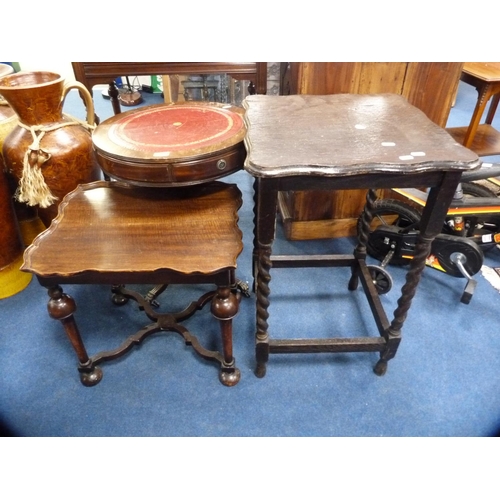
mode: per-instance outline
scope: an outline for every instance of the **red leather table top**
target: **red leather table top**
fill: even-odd
[[[178,103],[171,105],[159,104],[138,109],[119,114],[105,121],[97,127],[93,138],[96,149],[109,156],[124,158],[128,160],[161,162],[207,155],[241,142],[245,134],[245,127],[242,116],[242,111],[229,105],[214,103]]]

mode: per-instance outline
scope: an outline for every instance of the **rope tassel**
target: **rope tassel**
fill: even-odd
[[[40,143],[46,132],[67,126],[78,125],[85,125],[81,122],[73,118],[73,121],[62,123],[52,127],[42,126],[34,126],[28,127],[21,123],[19,125],[27,130],[31,133],[33,141],[24,155],[22,175],[14,197],[20,202],[26,203],[30,206],[34,206],[38,205],[42,208],[46,208],[52,205],[58,198],[52,194],[49,187],[46,183],[42,171],[42,165],[51,159],[51,154],[41,148]],[[94,127],[86,126],[92,130]]]
[[[50,159],[51,155],[41,149],[32,151],[31,146],[25,154],[23,162],[23,172],[15,196],[18,201],[26,203],[30,206],[38,205],[42,208],[46,208],[52,205],[58,198],[53,196],[49,188],[46,183],[41,169],[42,165]]]

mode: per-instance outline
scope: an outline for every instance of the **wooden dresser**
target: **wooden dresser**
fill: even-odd
[[[318,63],[295,62],[281,64],[280,87],[282,95],[299,94],[308,94],[317,95],[347,93],[361,94],[392,93],[403,95],[412,104],[423,111],[432,121],[444,128],[458,87],[463,63],[369,62],[348,63],[326,62]],[[286,237],[291,240],[302,240],[356,235],[356,224],[365,202],[366,189],[337,191],[288,191],[280,192],[279,207],[285,230]]]

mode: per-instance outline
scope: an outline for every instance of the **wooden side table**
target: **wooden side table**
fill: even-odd
[[[48,311],[51,317],[61,321],[78,357],[80,377],[83,384],[89,386],[97,384],[103,378],[99,363],[117,358],[152,334],[162,331],[175,331],[201,356],[220,364],[219,378],[224,385],[233,386],[239,381],[240,371],[236,368],[232,350],[232,320],[239,310],[239,294],[235,279],[236,260],[243,248],[241,232],[237,225],[237,212],[241,204],[241,193],[235,185],[215,182],[188,188],[157,189],[136,187],[117,181],[100,181],[86,185],[82,185],[64,198],[59,209],[59,214],[48,229],[37,237],[26,251],[22,270],[35,274],[41,284],[49,289]],[[121,304],[130,299],[138,302],[151,322],[125,340],[119,348],[89,357],[74,318],[75,301],[61,289],[64,284],[106,284],[113,285],[115,303]],[[136,284],[213,284],[215,288],[180,312],[159,313],[154,310],[147,299],[119,283]],[[221,352],[207,350],[182,323],[210,301],[212,315],[221,323]]]
[[[256,292],[256,376],[265,376],[269,353],[343,352],[379,351],[380,357],[374,371],[381,376],[386,370],[388,361],[395,356],[401,337],[401,332],[434,238],[441,230],[445,215],[463,171],[479,167],[480,162],[476,154],[455,142],[448,134],[400,96],[392,94],[370,95],[339,94],[323,96],[300,95],[286,96],[248,96],[244,102],[248,132],[245,141],[247,152],[245,168],[255,179],[254,287]],[[380,337],[331,338],[327,339],[305,338],[273,339],[268,329],[271,271],[272,267],[334,267],[351,266],[352,275],[347,288],[353,292],[361,282],[379,331]],[[321,189],[351,189],[368,188],[367,202],[363,217],[364,230],[352,255],[273,255],[273,250],[279,191]],[[366,264],[366,247],[376,188],[430,186],[429,200],[424,210],[415,256],[411,263],[392,321],[388,320]]]
[[[122,76],[163,75],[214,74],[226,73],[236,80],[250,80],[250,93],[265,93],[267,81],[267,62],[262,62],[73,62],[72,65],[76,79],[86,86],[91,93],[94,85],[99,84],[109,84],[109,94],[115,115],[120,113],[121,109],[118,97],[118,90],[115,84],[115,79]]]
[[[42,285],[49,287],[49,313],[53,318],[61,320],[78,356],[82,383],[92,386],[100,381],[102,373],[98,363],[120,356],[151,334],[163,330],[176,331],[202,356],[221,363],[220,381],[230,387],[238,382],[241,373],[234,365],[232,350],[232,318],[236,315],[242,286],[235,277],[236,259],[243,247],[237,212],[243,201],[237,186],[214,181],[242,168],[245,155],[243,140],[246,131],[241,108],[215,103],[177,103],[148,106],[113,116],[100,124],[93,133],[93,143],[98,161],[105,173],[116,181],[82,185],[63,200],[57,219],[26,251],[23,270],[34,273]],[[139,303],[153,323],[133,335],[117,350],[88,357],[73,317],[74,301],[62,292],[61,284],[113,284],[115,303],[120,304],[132,299]],[[179,313],[156,314],[151,306],[168,285],[175,284],[211,283],[217,286],[216,291],[205,295]],[[222,322],[222,353],[206,351],[181,323],[210,301],[213,316]],[[145,298],[118,284],[155,284]]]
[[[102,122],[94,131],[93,142],[98,162],[105,174],[112,178],[140,186],[163,187],[185,186],[208,182],[227,176],[242,168],[245,156],[243,140],[246,133],[242,109],[228,104],[199,102],[178,103],[151,105],[118,114]]]
[[[464,64],[461,76],[462,81],[475,87],[478,92],[478,98],[469,126],[448,128],[447,130],[458,142],[471,149],[480,156],[496,155],[500,154],[500,132],[495,129],[492,124],[500,98],[500,63],[469,62]],[[484,123],[480,124],[484,111],[491,98],[491,103]]]

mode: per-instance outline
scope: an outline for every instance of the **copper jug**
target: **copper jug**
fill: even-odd
[[[7,101],[18,117],[18,124],[5,139],[2,152],[6,171],[17,179],[18,184],[15,196],[16,200],[37,208],[39,217],[47,227],[56,215],[58,206],[64,196],[82,183],[91,182],[100,178],[100,170],[93,151],[91,132],[95,128],[93,100],[89,92],[80,82],[67,83],[60,75],[50,72],[37,71],[35,72],[19,72],[0,78],[0,94]],[[83,98],[86,109],[86,123],[62,113],[65,96],[72,89],[77,89]]]

